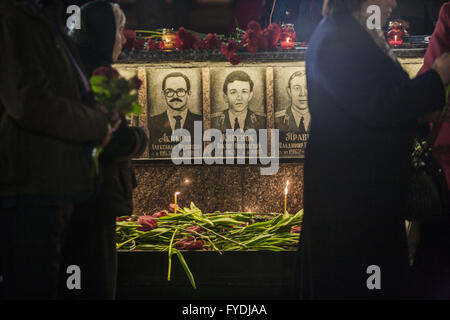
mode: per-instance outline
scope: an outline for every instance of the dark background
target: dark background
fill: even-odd
[[[228,34],[230,24],[233,20],[233,5],[236,0],[115,0],[114,2],[119,3],[127,15],[127,28],[134,29],[154,30],[158,28],[167,27],[177,28],[183,26],[188,29],[206,33],[211,32],[221,34]],[[434,24],[438,16],[438,11],[441,5],[447,1],[437,0],[397,0],[398,5],[392,14],[391,19],[400,18],[410,22],[410,34],[431,34],[434,28]],[[80,5],[87,2],[86,0],[64,0],[69,4],[76,4]],[[255,0],[256,3],[265,0]]]

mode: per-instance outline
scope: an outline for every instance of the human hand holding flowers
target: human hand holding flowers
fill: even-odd
[[[107,134],[102,142],[101,146],[96,147],[93,151],[94,164],[97,175],[99,172],[99,157],[103,148],[108,144],[111,139],[113,134],[119,127],[121,123],[121,116],[129,115],[133,113],[138,115],[142,113],[142,107],[139,105],[137,92],[142,84],[139,78],[135,77],[129,80],[120,76],[117,70],[111,67],[102,66],[94,70],[92,77],[90,79],[90,83],[94,94],[94,98],[97,103],[97,110],[107,115],[110,122]]]
[[[117,110],[108,110],[105,106],[98,104],[97,103],[96,108],[96,109],[101,112],[107,116],[109,121],[108,125],[108,129],[107,133],[102,142],[101,147],[103,148],[109,143],[112,138],[113,133],[117,131],[122,121],[122,119],[119,114]]]

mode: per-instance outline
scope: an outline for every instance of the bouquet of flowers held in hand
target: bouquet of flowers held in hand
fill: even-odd
[[[142,83],[140,79],[136,76],[128,80],[120,76],[117,70],[111,67],[102,66],[94,70],[90,82],[95,101],[104,107],[109,112],[117,111],[121,116],[132,115],[130,114],[140,115],[142,112],[142,108],[138,102],[138,91]],[[97,175],[99,172],[99,157],[103,149],[100,145],[93,150],[94,165]]]
[[[140,79],[136,76],[128,80],[120,76],[117,70],[111,67],[100,67],[95,69],[91,78],[90,77],[90,82],[96,102],[104,106],[109,110],[117,110],[122,115],[128,115],[132,114],[139,115],[142,113],[142,108],[138,102],[138,96],[137,92],[142,84]]]

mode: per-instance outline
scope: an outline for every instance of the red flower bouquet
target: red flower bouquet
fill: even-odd
[[[109,67],[100,67],[95,69],[91,78],[90,82],[94,95],[95,101],[111,110],[116,110],[123,115],[134,113],[138,115],[142,113],[142,107],[139,105],[137,92],[141,85],[141,80],[134,76],[132,79],[128,80],[120,76],[116,69]]]
[[[176,47],[180,50],[184,50],[193,49],[195,44],[199,39],[196,35],[188,31],[183,27],[180,27],[176,35]]]

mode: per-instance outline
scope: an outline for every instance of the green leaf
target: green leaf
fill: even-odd
[[[195,279],[194,279],[193,275],[188,266],[183,256],[179,250],[175,249],[173,249],[173,250],[177,256],[184,270],[187,275],[190,282],[194,289],[196,289]]]
[[[170,241],[168,252],[169,259],[168,272],[168,281],[170,281],[171,275],[171,266],[172,262],[171,257],[173,254],[173,244],[174,238],[178,230],[177,228],[174,232]]]
[[[101,76],[95,75],[97,76],[92,76],[89,81],[91,85],[92,86],[104,86],[107,78],[103,76]]]
[[[132,113],[136,115],[141,115],[143,111],[141,110],[143,110],[141,105],[137,103],[133,103],[133,109]]]

